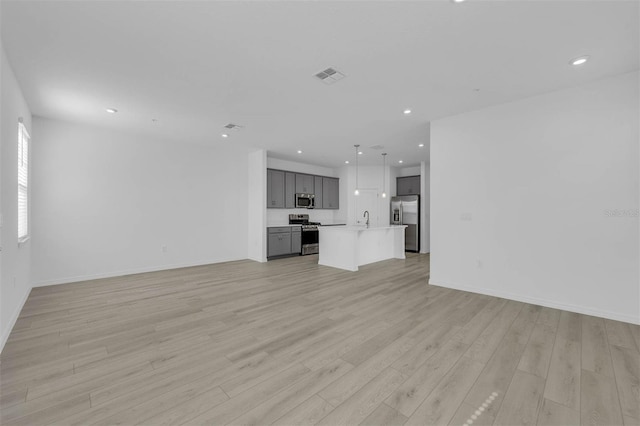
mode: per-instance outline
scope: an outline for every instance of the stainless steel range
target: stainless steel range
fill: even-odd
[[[315,254],[319,253],[319,236],[318,227],[321,223],[313,222],[309,222],[309,214],[289,214],[289,225],[301,225],[302,230],[301,235],[302,242],[301,243],[302,250],[301,254],[304,255]]]

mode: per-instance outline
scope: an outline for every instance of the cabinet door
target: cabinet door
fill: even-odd
[[[290,231],[285,233],[268,233],[268,257],[284,255],[291,253],[291,235]]]
[[[406,177],[398,177],[397,180],[397,192],[396,190],[398,196],[407,195],[420,195],[420,176],[408,176]]]
[[[285,172],[285,208],[295,208],[295,173]]]
[[[267,200],[266,204],[267,204],[266,208],[271,208],[272,206],[271,205],[273,198],[271,186],[272,186],[272,171],[268,169],[267,172]]]
[[[291,253],[296,254],[300,254],[301,252],[301,230],[299,230],[293,229],[291,233]]]
[[[307,193],[314,194],[314,178],[312,175],[302,174],[296,174],[296,193]]]
[[[333,178],[323,177],[323,195],[322,199],[323,203],[323,208],[328,209],[339,209],[339,179]]]
[[[285,192],[284,184],[285,174],[283,171],[273,170],[267,170],[267,208],[284,208],[284,190]]]
[[[323,205],[323,177],[319,176],[314,176],[314,184],[315,204],[315,208],[320,209],[324,208]]]

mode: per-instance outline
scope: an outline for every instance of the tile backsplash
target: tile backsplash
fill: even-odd
[[[346,220],[340,221],[339,214],[341,210],[308,209],[307,209],[267,209],[267,226],[279,226],[288,224],[288,214],[309,214],[310,221],[315,222],[319,222],[325,224],[342,223],[346,223]]]

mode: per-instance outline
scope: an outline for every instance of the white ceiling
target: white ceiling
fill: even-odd
[[[633,71],[639,68],[639,1],[489,1],[469,0],[460,4],[442,0],[438,1],[242,2],[185,1],[129,2],[2,1],[2,43],[34,115],[213,145],[236,144],[266,148],[273,157],[335,167],[354,159],[353,144],[362,144],[361,164],[381,164],[380,152],[386,151],[391,165],[403,158],[406,167],[428,159],[428,150],[417,146],[428,139],[427,125],[430,120],[576,85],[599,78]],[[312,76],[327,67],[334,67],[348,76],[333,85],[324,85]],[[223,140],[224,125],[231,122],[246,126]],[[586,54],[592,59],[582,67],[569,66],[569,59]],[[119,110],[118,114],[106,114],[108,106]],[[404,116],[403,109],[411,107],[413,114]],[[370,149],[380,144],[384,150]]]

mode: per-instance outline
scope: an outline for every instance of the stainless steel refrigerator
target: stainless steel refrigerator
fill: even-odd
[[[408,225],[405,229],[405,250],[419,252],[419,195],[411,195],[409,196],[400,196],[392,197],[391,202],[391,225]]]

